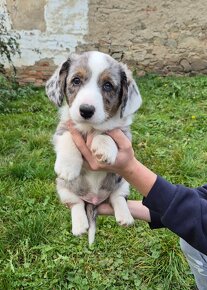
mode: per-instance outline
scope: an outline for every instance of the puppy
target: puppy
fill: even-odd
[[[135,112],[140,107],[142,100],[137,86],[128,68],[123,64],[118,62],[108,55],[100,52],[93,51],[80,54],[73,54],[64,62],[60,65],[46,84],[46,92],[49,98],[58,106],[62,106],[60,110],[60,122],[54,136],[54,146],[56,154],[55,171],[57,175],[57,189],[61,202],[65,204],[73,205],[71,209],[72,223],[72,233],[77,236],[81,235],[89,229],[89,244],[93,243],[95,236],[95,211],[96,206],[108,199],[114,210],[115,217],[117,222],[122,225],[129,225],[133,223],[133,218],[130,213],[125,199],[129,193],[129,184],[121,177],[114,173],[102,172],[93,172],[83,167],[83,159],[81,154],[75,145],[67,126],[68,120],[72,120],[75,126],[85,138],[89,132],[93,132],[94,136],[91,146],[91,150],[99,162],[103,162],[109,164],[114,164],[118,150],[116,145],[112,138],[103,132],[116,128],[120,128],[130,139],[131,137],[129,125],[132,123],[132,117]],[[62,105],[64,98],[67,100],[63,107]]]

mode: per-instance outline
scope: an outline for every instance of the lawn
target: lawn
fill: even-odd
[[[55,184],[55,175],[53,169],[55,157],[51,143],[51,138],[57,123],[57,116],[56,109],[45,96],[43,89],[36,89],[28,87],[19,87],[6,82],[1,76],[0,81],[0,231],[0,289],[36,289],[40,290],[57,289],[117,289],[160,290],[165,289],[188,290],[195,284],[186,262],[179,248],[179,239],[167,229],[150,230],[148,224],[138,221],[131,228],[123,228],[117,225],[113,217],[98,217],[98,229],[94,246],[89,249],[86,236],[79,238],[72,236],[70,214],[66,208],[60,204],[56,195]],[[143,105],[135,117],[132,128],[133,134],[133,144],[136,155],[145,165],[174,183],[179,183],[193,187],[206,183],[207,169],[207,80],[206,76],[188,77],[161,77],[152,75],[137,79],[143,99]],[[133,188],[130,197],[137,200],[141,198]]]

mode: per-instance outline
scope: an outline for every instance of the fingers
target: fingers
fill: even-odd
[[[130,141],[120,129],[113,129],[115,130],[108,131],[107,134],[108,135],[113,138],[113,139],[116,143],[119,149],[123,149],[131,147],[131,143]]]
[[[104,163],[98,162],[97,160],[90,150],[92,141],[94,136],[93,134],[89,134],[87,135],[87,139],[86,143],[85,141],[80,133],[74,127],[71,121],[70,123],[69,121],[68,126],[74,142],[88,164],[91,170],[101,170],[103,169],[107,171],[108,170],[113,170],[111,166]],[[130,156],[134,153],[133,152],[132,146],[130,141],[120,129],[115,129],[106,133],[116,142],[120,153],[119,155],[119,159],[120,161],[120,156],[126,155]]]
[[[89,148],[91,148],[85,142],[85,141],[82,136],[77,129],[75,129],[73,124],[70,120],[68,123],[68,126],[74,142],[81,153],[85,159],[84,166],[89,168],[92,170],[97,170],[101,166],[96,160]],[[90,145],[93,138],[93,136],[91,133],[88,139],[88,144]]]
[[[114,129],[105,133],[108,133],[106,134],[113,138],[117,145],[120,149],[131,147],[131,143],[127,137],[125,135],[120,129]],[[74,127],[72,122],[70,121],[69,120],[68,124],[71,134],[73,135],[75,139],[74,141],[78,143],[77,145],[82,146],[83,142],[89,149],[90,147],[92,142],[93,136],[93,134],[88,134],[86,144],[81,135]],[[80,149],[79,146],[78,148]]]
[[[94,135],[92,134],[88,134],[87,137],[86,146],[87,144],[88,148],[91,148],[91,144],[94,137]]]
[[[69,121],[68,124],[69,129],[72,136],[73,140],[75,143],[77,147],[87,161],[91,159],[92,154],[85,142],[85,141],[82,136],[77,129],[75,129],[72,123],[72,122]]]

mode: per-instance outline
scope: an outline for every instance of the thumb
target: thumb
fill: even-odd
[[[113,129],[115,130],[108,131],[107,134],[108,135],[115,141],[119,149],[123,149],[126,148],[131,147],[131,143],[130,141],[123,132],[119,129]]]

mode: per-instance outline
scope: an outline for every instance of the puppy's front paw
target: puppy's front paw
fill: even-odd
[[[118,211],[115,211],[115,216],[116,220],[120,225],[124,226],[128,226],[133,224],[134,222],[134,220],[131,214],[129,213],[131,212],[125,212],[120,210],[116,210]]]
[[[110,164],[114,164],[118,151],[116,144],[110,136],[102,135],[98,135],[94,137],[91,145],[91,149],[93,154],[96,158],[98,162]]]
[[[69,180],[68,181],[75,179],[78,175],[79,176],[82,164],[83,163],[77,162],[72,162],[72,161],[60,158],[57,158],[56,162],[55,163],[55,168],[54,168],[57,175],[59,177],[65,180]]]

